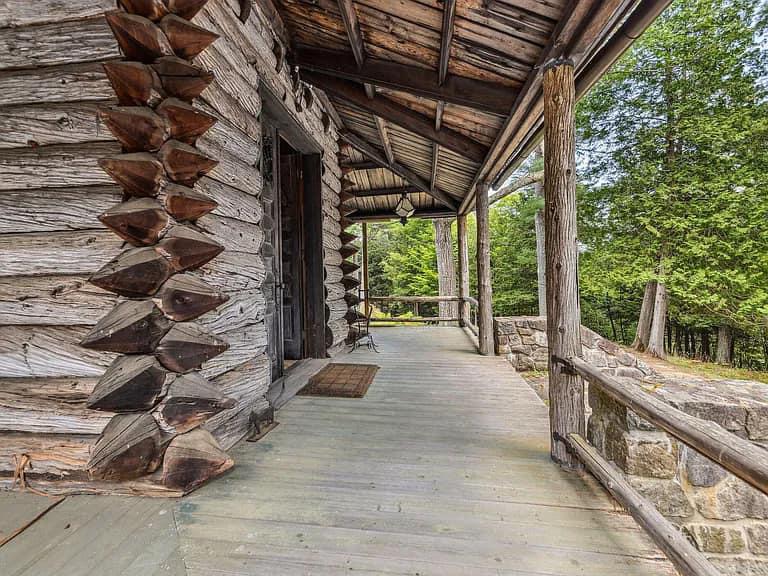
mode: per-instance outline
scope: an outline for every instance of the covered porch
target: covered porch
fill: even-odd
[[[640,528],[591,477],[575,475],[552,465],[549,455],[549,426],[546,406],[502,357],[479,356],[466,331],[450,327],[403,327],[375,329],[380,354],[361,349],[345,357],[345,362],[376,363],[382,367],[364,399],[296,397],[279,413],[279,426],[258,444],[242,443],[234,452],[238,465],[230,474],[180,501],[72,495],[0,550],[0,562],[8,576],[106,573],[116,576],[140,574],[178,576],[279,574],[284,575],[392,574],[451,575],[598,574],[657,575],[674,573],[670,564]]]

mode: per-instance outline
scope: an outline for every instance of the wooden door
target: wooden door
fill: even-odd
[[[262,253],[266,273],[262,288],[266,302],[265,321],[268,337],[267,352],[271,362],[271,380],[275,381],[282,377],[284,368],[283,338],[281,314],[282,304],[282,279],[280,238],[279,165],[279,139],[276,129],[265,121],[262,139],[262,169],[263,179],[262,202],[264,213],[264,222],[270,221],[271,227],[264,226],[265,235]]]
[[[300,359],[305,357],[304,338],[304,290],[305,280],[304,276],[305,264],[302,216],[303,212],[302,201],[303,193],[302,158],[300,154],[288,153],[280,156],[280,218],[281,240],[282,294],[282,320],[284,359]]]

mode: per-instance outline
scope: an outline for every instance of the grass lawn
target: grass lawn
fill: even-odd
[[[693,374],[709,378],[736,379],[753,380],[768,384],[768,372],[763,372],[725,366],[719,364],[699,361],[690,359],[673,356],[669,356],[665,359],[668,363],[681,370]]]

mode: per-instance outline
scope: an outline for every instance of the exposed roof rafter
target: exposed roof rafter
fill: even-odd
[[[450,57],[451,45],[453,37],[456,6],[456,0],[444,0],[440,56],[438,70],[438,82],[441,87],[444,83],[447,76]]]
[[[374,116],[380,138],[387,160],[392,165],[395,161],[394,155],[385,120],[378,116]]]

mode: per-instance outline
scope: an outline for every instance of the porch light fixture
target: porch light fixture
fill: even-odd
[[[394,210],[395,214],[400,217],[400,221],[404,226],[407,221],[407,218],[411,217],[415,212],[415,208],[412,203],[407,196],[408,195],[404,191]]]

